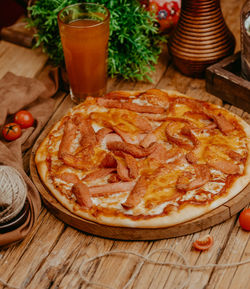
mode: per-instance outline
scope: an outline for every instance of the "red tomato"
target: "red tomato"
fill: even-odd
[[[242,228],[243,229],[247,231],[250,231],[250,208],[246,209],[244,209],[241,213],[239,217],[239,221],[240,225]]]
[[[32,126],[34,122],[34,119],[32,115],[29,111],[22,110],[16,113],[14,118],[14,122],[20,125],[22,129],[23,128],[28,128]]]
[[[7,124],[3,127],[2,132],[4,138],[9,141],[12,141],[20,137],[21,135],[21,128],[18,124],[14,123],[11,123]]]
[[[198,239],[193,243],[193,247],[198,250],[202,250],[201,251],[209,249],[213,244],[214,240],[213,242],[213,237],[209,235],[206,235]]]

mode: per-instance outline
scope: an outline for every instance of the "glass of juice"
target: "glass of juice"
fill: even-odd
[[[107,63],[110,13],[107,8],[97,4],[87,3],[80,3],[78,4],[70,5],[61,10],[58,15],[58,22],[65,61],[70,87],[71,99],[77,103],[84,101],[87,96],[100,97],[106,92],[107,76]]]

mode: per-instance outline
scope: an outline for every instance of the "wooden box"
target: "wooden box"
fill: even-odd
[[[217,96],[223,100],[248,112],[250,112],[250,81],[246,80],[241,77],[241,57],[239,52],[226,58],[219,62],[207,68],[206,73],[206,88],[208,92],[213,94]]]

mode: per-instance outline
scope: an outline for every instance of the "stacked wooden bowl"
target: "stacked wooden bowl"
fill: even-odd
[[[181,15],[175,31],[169,42],[169,48],[175,65],[183,74],[194,77],[203,77],[206,67],[233,53],[235,46],[235,41],[234,37],[226,25],[221,10],[219,0],[183,0],[182,2]]]

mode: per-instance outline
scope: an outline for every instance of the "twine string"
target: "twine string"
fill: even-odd
[[[120,255],[122,254],[135,256],[141,260],[137,265],[133,273],[129,279],[123,287],[123,289],[127,289],[135,280],[139,273],[142,267],[146,263],[162,266],[168,266],[180,269],[186,270],[188,275],[185,281],[179,289],[183,289],[190,283],[191,275],[191,270],[204,270],[212,268],[223,269],[234,267],[238,267],[238,266],[250,263],[250,259],[238,262],[227,264],[217,264],[195,265],[189,265],[185,256],[181,253],[173,249],[169,248],[161,248],[154,250],[145,256],[138,253],[130,251],[120,250],[112,251],[100,254],[91,258],[84,260],[81,264],[78,270],[79,274],[81,278],[87,285],[91,285],[109,289],[114,289],[114,287],[111,287],[105,284],[92,281],[88,280],[84,273],[83,274],[83,269],[87,264],[111,255]],[[173,254],[178,256],[182,261],[182,263],[165,261],[162,262],[151,259],[153,255],[160,252],[169,252]],[[16,287],[12,285],[0,278],[0,283],[8,288],[13,289],[24,289],[25,286]]]

